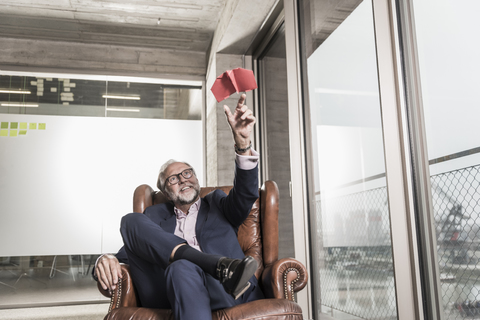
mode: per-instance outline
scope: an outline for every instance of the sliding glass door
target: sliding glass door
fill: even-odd
[[[430,257],[421,257],[426,261],[431,258],[434,272],[423,276],[438,288],[427,304],[439,304],[439,316],[448,319],[478,318],[480,313],[480,142],[478,123],[480,116],[480,99],[478,94],[480,66],[480,46],[476,40],[480,34],[480,23],[478,19],[480,8],[478,1],[468,0],[459,2],[444,0],[413,0],[398,8],[405,17],[409,8],[411,15],[410,20],[402,19],[403,42],[411,44],[402,47],[406,74],[407,93],[411,96],[417,95],[416,99],[406,99],[411,117],[418,122],[423,135],[420,140],[425,144],[426,180],[426,195],[419,195],[430,199],[430,220],[433,227],[429,240],[426,232],[427,226],[421,228],[425,235],[422,241],[435,243]],[[423,120],[414,118],[420,115],[413,110],[423,110]],[[413,28],[411,35],[406,34],[407,28]],[[416,79],[414,84],[407,79]]]
[[[480,117],[477,75],[480,71],[478,36],[480,27],[477,17],[480,7],[477,1],[419,0],[368,0],[348,1],[300,0],[298,4],[302,63],[303,107],[308,189],[312,288],[314,319],[449,319],[477,318],[480,314],[480,137],[476,123]]]
[[[370,1],[313,1],[301,1],[302,45],[306,65],[304,69],[308,84],[306,98],[306,128],[309,133],[309,149],[311,154],[309,191],[312,252],[312,277],[314,281],[315,318],[321,319],[322,315],[328,314],[335,319],[369,319],[397,319],[397,313],[389,213],[389,202],[386,183],[381,114],[376,58],[372,5]]]

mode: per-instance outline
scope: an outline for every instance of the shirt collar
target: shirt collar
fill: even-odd
[[[201,198],[200,198],[194,203],[193,203],[189,209],[188,214],[194,214],[198,212],[200,207],[201,202]],[[184,218],[187,216],[187,213],[185,213],[181,210],[176,207],[174,207],[174,212],[177,217],[177,219]]]

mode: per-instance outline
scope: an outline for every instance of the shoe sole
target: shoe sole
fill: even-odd
[[[250,281],[249,283],[248,281],[246,285],[242,290],[241,288],[240,292],[235,293],[235,292],[232,294],[235,300],[237,300],[240,296],[244,294],[251,285]]]
[[[248,260],[243,271],[241,276],[237,283],[236,288],[233,292],[232,294],[236,301],[250,286],[251,285],[249,281],[252,276],[253,276],[258,267],[258,263],[256,261],[253,257],[248,256],[247,258]]]

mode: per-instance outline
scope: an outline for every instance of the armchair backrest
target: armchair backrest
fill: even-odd
[[[278,206],[279,198],[278,187],[274,181],[266,181],[259,191],[259,197],[253,206],[249,215],[238,231],[238,239],[244,253],[255,258],[259,265],[255,274],[258,280],[265,266],[268,267],[278,259]],[[148,185],[144,184],[136,188],[133,199],[133,212],[144,212],[146,208],[152,205],[169,202],[161,191],[155,191]],[[222,187],[207,187],[201,188],[200,197],[203,197],[216,189],[220,189],[228,194],[233,186],[224,186]]]

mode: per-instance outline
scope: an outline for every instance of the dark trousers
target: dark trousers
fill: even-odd
[[[172,309],[177,320],[200,319],[211,319],[211,311],[234,306],[238,304],[263,298],[263,294],[258,286],[252,285],[243,296],[236,300],[230,295],[226,293],[219,281],[207,274],[195,264],[185,260],[177,260],[169,265],[169,259],[172,251],[177,245],[185,242],[185,240],[165,231],[144,214],[132,213],[122,218],[121,227],[121,232],[130,267],[132,277],[142,306],[150,308]]]

